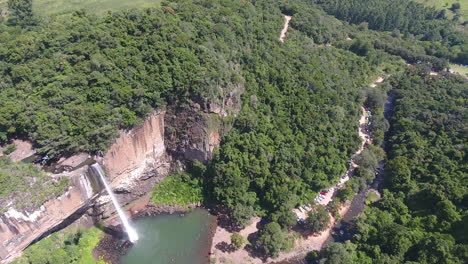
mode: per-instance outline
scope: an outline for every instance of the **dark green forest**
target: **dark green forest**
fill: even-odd
[[[349,159],[359,146],[358,122],[363,104],[374,112],[371,129],[375,142],[356,159],[361,166],[347,186],[338,193],[337,201],[344,202],[372,181],[379,160],[386,161],[382,199],[368,206],[353,227],[354,237],[346,243],[332,243],[314,259],[327,263],[466,263],[468,248],[467,122],[467,79],[447,73],[449,62],[468,64],[468,39],[465,31],[461,30],[441,12],[407,0],[283,0],[188,0],[166,1],[156,8],[113,12],[98,17],[79,10],[69,15],[43,17],[32,13],[31,1],[10,0],[9,6],[12,10],[0,25],[0,144],[6,144],[15,138],[31,140],[40,155],[48,155],[54,159],[80,152],[98,154],[106,151],[119,132],[137,126],[152,110],[175,106],[190,107],[196,102],[204,112],[210,103],[220,103],[235,90],[243,90],[240,112],[223,120],[226,130],[212,160],[204,164],[197,161],[188,164],[189,172],[169,179],[154,190],[163,197],[152,198],[158,203],[176,202],[182,204],[201,200],[208,205],[223,205],[235,225],[242,227],[255,215],[270,221],[260,233],[259,241],[265,254],[275,256],[281,251],[291,248],[291,237],[287,233],[297,220],[291,209],[314,199],[318,191],[334,185],[347,169]],[[24,172],[10,173],[15,170],[30,172],[40,178],[45,176],[34,167],[0,159],[0,198],[15,192],[13,186],[29,180]],[[286,40],[283,44],[278,39],[285,15],[293,15]],[[383,105],[389,95],[395,98],[393,115],[389,121],[384,118]],[[65,189],[66,180],[55,179],[54,189],[39,197],[43,200]],[[379,76],[389,76],[382,87],[370,91],[369,86]],[[182,192],[177,185],[190,192],[180,199]],[[323,229],[324,224],[318,221],[313,228]],[[385,140],[386,153],[378,146]],[[321,218],[329,215],[320,208]],[[430,75],[430,71],[438,71],[438,76]],[[76,252],[75,244],[67,249]],[[336,212],[338,204],[328,211]]]
[[[416,69],[389,80],[395,99],[395,105],[388,137],[388,160],[385,167],[383,199],[368,207],[356,222],[356,233],[350,245],[330,244],[330,249],[324,250],[322,262],[329,263],[465,263],[468,258],[468,239],[466,231],[468,224],[468,173],[466,149],[467,137],[466,131],[468,113],[466,107],[468,84],[465,79],[447,74],[439,77],[424,77]]]
[[[468,64],[468,33],[456,27],[459,21],[452,21],[448,20],[444,10],[438,10],[423,5],[410,0],[313,0],[313,2],[318,3],[324,10],[342,20],[355,24],[360,24],[374,30],[387,31],[391,31],[395,34],[403,34],[406,39],[415,39],[425,41],[424,48],[429,52],[437,57],[446,58],[458,63],[464,64]]]

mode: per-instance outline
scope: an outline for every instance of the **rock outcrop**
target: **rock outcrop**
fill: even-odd
[[[171,158],[166,152],[164,135],[165,127],[165,111],[157,111],[148,116],[142,125],[135,128],[129,131],[123,131],[100,161],[104,165],[110,184],[113,188],[119,202],[124,205],[140,197],[151,190],[160,181],[169,174],[171,167]],[[110,202],[110,198],[107,194],[102,196],[96,201],[95,212],[100,214],[102,218],[106,218],[113,214],[115,210]]]
[[[115,211],[107,194],[101,191],[102,187],[96,176],[86,172],[89,164],[94,163],[93,159],[102,164],[105,168],[108,179],[120,203],[125,205],[149,192],[154,186],[170,173],[174,161],[196,160],[205,161],[211,158],[214,148],[219,145],[222,132],[222,118],[230,113],[237,113],[240,108],[240,90],[238,94],[233,93],[219,106],[214,104],[203,106],[204,110],[193,105],[187,108],[168,107],[167,111],[155,111],[140,125],[129,131],[122,131],[110,148],[102,157],[91,157],[84,153],[60,160],[56,163],[53,172],[60,172],[62,176],[70,177],[71,183],[67,193],[50,200],[33,212],[17,211],[13,205],[0,215],[0,260],[7,261],[19,255],[24,248],[41,238],[68,225],[87,212],[95,218],[101,219],[110,217]]]
[[[197,108],[188,106],[173,106],[168,108],[168,114],[165,119],[167,126],[165,133],[166,145],[167,149],[171,156],[180,161],[192,160],[196,159],[202,162],[211,159],[214,148],[219,145],[222,131],[222,121],[219,114],[202,112],[197,110]]]
[[[164,138],[164,123],[165,111],[151,113],[141,126],[135,128],[129,131],[123,131],[102,159],[102,163],[106,169],[107,175],[111,183],[114,188],[125,188],[134,184],[134,180],[140,177],[145,173],[149,171],[155,171],[161,174],[167,173],[170,160],[166,154]]]
[[[70,177],[70,188],[62,195],[54,199],[49,200],[36,210],[32,212],[21,210],[17,210],[11,206],[7,211],[0,215],[0,260],[8,260],[15,257],[27,246],[37,239],[46,235],[56,230],[59,226],[71,221],[66,219],[74,219],[74,215],[79,211],[82,213],[90,207],[93,199],[100,190],[93,189],[95,179],[90,179],[84,170]]]

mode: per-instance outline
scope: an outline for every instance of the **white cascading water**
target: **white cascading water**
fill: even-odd
[[[126,215],[120,206],[112,190],[108,184],[106,180],[104,171],[103,171],[101,166],[97,163],[96,163],[92,165],[91,165],[97,172],[99,175],[101,180],[104,185],[106,190],[111,198],[113,204],[117,211],[117,212],[128,235],[129,240],[133,243],[137,241],[139,239],[138,235],[136,231],[130,224],[128,219]]]

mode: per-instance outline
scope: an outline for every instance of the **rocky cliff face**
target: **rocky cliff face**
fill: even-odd
[[[35,211],[16,210],[14,207],[10,207],[6,212],[0,215],[0,260],[7,260],[14,257],[37,238],[48,234],[64,223],[72,221],[74,214],[78,211],[86,211],[90,206],[94,197],[95,197],[99,190],[93,189],[92,179],[89,179],[84,168],[70,177],[70,187],[65,193],[57,198],[48,201]]]
[[[211,159],[214,148],[219,145],[222,131],[221,123],[221,117],[217,114],[203,112],[192,106],[173,106],[168,108],[168,114],[165,119],[167,126],[165,133],[167,151],[176,159],[183,161],[196,159],[202,162]]]
[[[164,121],[166,113],[165,111],[159,111],[153,113],[146,119],[142,125],[129,131],[123,132],[100,161],[106,170],[107,176],[119,202],[124,205],[140,197],[151,190],[155,184],[156,184],[169,174],[171,166],[171,157],[167,154],[164,137],[165,125]],[[100,214],[102,218],[106,218],[115,212],[108,195],[102,195],[96,202],[96,212]]]
[[[169,159],[166,153],[164,138],[164,123],[165,111],[153,112],[145,121],[142,125],[127,132],[121,132],[120,136],[115,142],[104,156],[102,162],[106,169],[107,175],[113,187],[119,188],[123,188],[133,185],[133,180],[141,176],[141,174],[150,170],[156,170],[162,173],[166,172],[165,168],[169,165]]]
[[[160,181],[169,174],[174,160],[180,161],[197,159],[203,161],[210,159],[214,148],[219,145],[222,132],[221,118],[227,115],[228,111],[238,112],[239,104],[232,105],[234,100],[230,99],[223,106],[203,106],[204,110],[195,104],[189,107],[168,107],[167,111],[155,111],[139,126],[129,131],[123,131],[103,157],[93,157],[104,166],[110,183],[120,203],[124,205],[140,197],[151,190]],[[63,175],[71,178],[71,184],[67,192],[59,197],[50,200],[33,212],[19,211],[15,210],[13,205],[5,212],[0,215],[0,260],[7,261],[20,254],[23,249],[35,241],[53,232],[66,226],[87,212],[95,218],[101,219],[111,216],[115,210],[112,205],[109,197],[102,189],[99,179],[91,173],[87,173],[91,158],[84,153],[59,161],[56,165],[62,168]]]

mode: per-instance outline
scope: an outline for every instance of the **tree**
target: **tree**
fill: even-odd
[[[378,166],[379,159],[378,155],[379,156],[378,152],[373,151],[375,149],[379,148],[371,145],[370,146],[362,151],[355,159],[356,164],[360,165],[358,166],[363,166],[372,170],[376,169]]]
[[[241,235],[238,233],[233,233],[231,236],[231,243],[238,249],[242,248],[242,246],[246,243],[246,239]]]
[[[328,213],[323,206],[318,204],[314,204],[313,206],[312,204],[312,209],[308,212],[307,225],[310,230],[315,233],[324,230],[329,225],[330,221],[330,217]]]
[[[378,88],[369,88],[371,89],[367,89],[367,93],[366,97],[365,106],[370,107],[368,108],[375,109],[382,108],[387,99],[387,97],[386,93]]]
[[[280,252],[288,249],[292,246],[292,242],[287,236],[278,223],[272,222],[264,226],[257,241],[258,245],[262,248],[265,254],[272,257],[277,257]]]
[[[9,22],[14,25],[27,26],[33,24],[34,21],[32,7],[32,0],[9,0],[8,3],[8,7],[10,14]]]
[[[409,162],[408,158],[403,156],[399,156],[387,162],[385,172],[385,179],[389,181],[391,185],[395,188],[401,188],[410,183],[411,177],[411,171],[408,164]]]
[[[283,228],[287,228],[295,224],[296,222],[296,218],[294,213],[287,207],[285,206],[280,209],[274,213],[273,213],[271,217],[272,221],[277,222]]]
[[[453,3],[450,9],[454,12],[457,10],[461,8],[461,4],[459,3]]]
[[[344,243],[337,243],[333,242],[328,244],[323,251],[321,261],[320,259],[320,264],[351,264],[355,263],[356,257],[356,245],[348,241]]]
[[[372,48],[370,43],[367,41],[360,39],[356,39],[350,47],[350,50],[360,56],[367,56]]]

